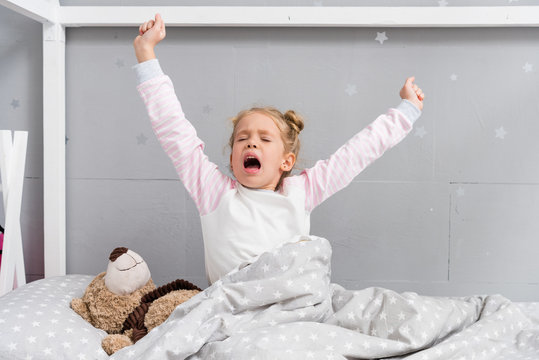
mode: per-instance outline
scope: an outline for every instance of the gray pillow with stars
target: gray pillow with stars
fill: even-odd
[[[104,359],[109,358],[101,346],[101,341],[107,334],[103,331],[95,328],[83,319],[70,308],[70,302],[72,298],[80,298],[93,277],[86,275],[68,275],[39,280],[25,285],[0,297],[0,359],[8,359],[12,360],[23,359],[70,359],[77,360]]]

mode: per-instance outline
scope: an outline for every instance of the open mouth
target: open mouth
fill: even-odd
[[[250,155],[247,155],[244,159],[244,169],[249,173],[255,173],[259,171],[261,167],[260,161],[254,156]]]

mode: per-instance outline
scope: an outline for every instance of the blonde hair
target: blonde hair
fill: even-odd
[[[235,135],[237,126],[241,119],[251,114],[256,113],[264,114],[272,119],[280,131],[281,138],[284,145],[285,153],[293,153],[296,158],[296,163],[300,147],[299,133],[304,127],[304,122],[302,117],[293,110],[287,110],[284,114],[274,107],[268,106],[264,107],[254,107],[240,112],[234,117],[230,119],[233,125],[233,131],[229,140],[230,149],[233,149]],[[289,176],[294,167],[294,165],[290,170],[283,172],[283,173],[275,189],[278,190],[284,178]]]

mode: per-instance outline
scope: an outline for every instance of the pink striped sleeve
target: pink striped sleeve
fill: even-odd
[[[164,150],[171,160],[182,182],[193,199],[201,216],[211,212],[217,207],[224,193],[229,189],[234,187],[234,180],[220,172],[216,164],[212,163],[204,153],[204,144],[197,136],[196,131],[190,122],[186,119],[169,76],[162,75],[139,84],[137,89],[146,106],[151,122],[153,130]]]
[[[304,178],[306,197],[306,210],[311,211],[317,206],[332,195],[345,187],[363,170],[382,155],[387,150],[399,143],[412,129],[412,122],[401,112],[395,109],[389,109],[387,113],[380,116],[368,126],[353,137],[326,160],[320,160],[311,168],[303,171],[299,176]]]

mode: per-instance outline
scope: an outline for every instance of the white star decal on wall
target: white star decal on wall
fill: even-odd
[[[375,40],[375,41],[379,41],[380,45],[381,44],[385,43],[383,42],[389,39],[388,38],[386,35],[386,32],[377,32],[377,36]]]
[[[422,138],[428,133],[424,130],[426,129],[422,126],[417,128],[415,133],[414,136],[418,136],[418,137]]]
[[[527,62],[526,62],[524,66],[522,67],[525,72],[527,73],[532,71],[533,69],[533,64],[531,64]]]
[[[495,130],[496,134],[495,138],[496,137],[497,138],[504,139],[504,138],[507,133],[503,127],[503,126]]]
[[[357,93],[357,86],[352,84],[348,84],[346,89],[345,90],[346,93],[350,96],[352,96]]]
[[[453,74],[450,75],[450,80],[453,81],[457,81],[458,76],[457,75],[453,73]]]
[[[439,6],[444,7],[448,5],[448,2],[445,0],[441,0],[439,1],[438,2]]]

